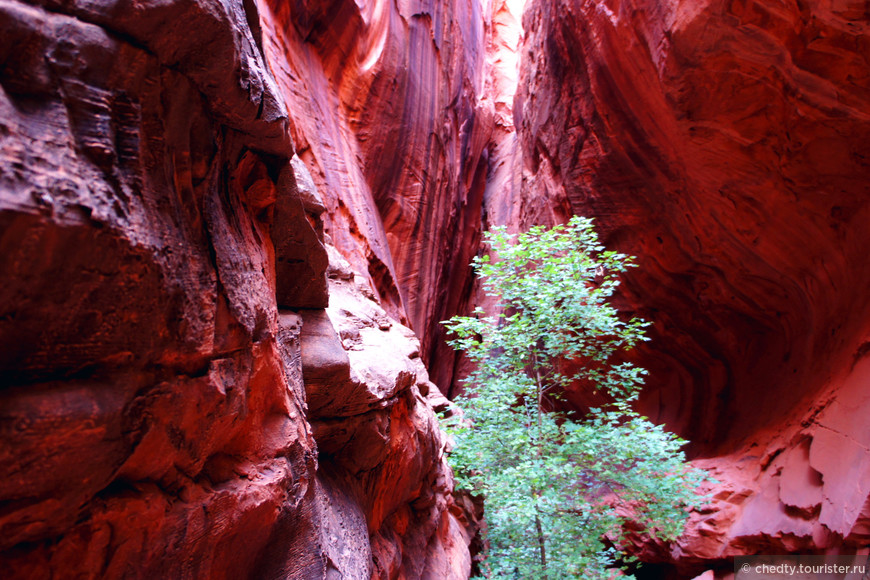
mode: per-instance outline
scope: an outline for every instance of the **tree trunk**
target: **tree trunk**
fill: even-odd
[[[535,522],[539,545],[540,559],[543,572],[543,578],[546,580],[547,576],[546,569],[547,571],[547,564],[545,542],[540,516],[537,513],[535,517]]]

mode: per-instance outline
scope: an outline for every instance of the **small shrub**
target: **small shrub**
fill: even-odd
[[[635,319],[624,321],[609,302],[625,269],[633,265],[630,257],[603,249],[589,219],[575,217],[566,225],[547,230],[539,226],[515,237],[496,227],[484,238],[495,258],[478,257],[472,262],[486,292],[497,299],[497,315],[487,316],[478,308],[471,317],[456,317],[445,323],[454,338],[449,344],[466,353],[477,369],[467,380],[466,395],[457,400],[466,417],[449,425],[456,444],[450,455],[459,485],[485,497],[487,529],[484,575],[495,578],[611,578],[616,560],[626,561],[616,549],[622,541],[626,520],[663,540],[674,538],[682,531],[688,507],[699,500],[693,491],[702,481],[701,473],[688,467],[680,449],[684,442],[631,409],[647,372],[631,363],[616,362],[617,355],[644,340],[645,322]],[[607,394],[612,403],[595,408],[580,420],[552,410],[554,400],[571,385],[588,385]]]

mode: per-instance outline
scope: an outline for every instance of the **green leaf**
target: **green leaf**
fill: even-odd
[[[616,561],[631,561],[614,548],[621,545],[626,517],[660,539],[674,539],[681,531],[690,507],[704,500],[694,493],[705,475],[688,467],[680,448],[685,442],[632,411],[631,404],[638,396],[646,371],[629,363],[616,362],[619,355],[645,339],[647,322],[635,318],[625,321],[608,301],[619,284],[618,274],[635,265],[631,257],[603,249],[589,219],[578,217],[549,230],[539,226],[513,236],[502,227],[494,228],[483,238],[492,253],[475,258],[472,263],[486,293],[496,299],[492,316],[477,307],[470,317],[457,316],[444,323],[451,336],[450,345],[464,352],[477,367],[466,380],[466,394],[455,401],[464,409],[465,423],[450,420],[444,424],[456,443],[449,457],[460,487],[485,495],[487,530],[484,569],[489,577],[554,578],[611,578]],[[585,417],[576,418],[552,413],[553,396],[581,383],[610,397],[611,403],[590,409]]]

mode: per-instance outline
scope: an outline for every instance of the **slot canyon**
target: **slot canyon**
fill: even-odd
[[[15,579],[467,579],[479,545],[480,507],[455,491],[436,414],[450,408],[469,364],[446,344],[442,321],[488,303],[468,264],[482,250],[482,233],[501,224],[514,232],[591,216],[606,247],[637,257],[616,298],[620,312],[651,321],[648,341],[630,356],[650,372],[637,409],[690,441],[686,453],[711,475],[710,502],[694,511],[681,538],[668,544],[638,538],[629,550],[645,563],[640,579],[733,579],[733,557],[758,554],[869,554],[870,539],[870,2],[847,0],[0,0],[0,577]],[[584,393],[568,392],[567,402],[583,409]]]

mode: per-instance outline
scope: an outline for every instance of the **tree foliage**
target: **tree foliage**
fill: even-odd
[[[630,257],[603,249],[589,219],[575,217],[566,225],[547,230],[539,226],[515,237],[496,227],[484,238],[496,259],[481,255],[472,262],[487,294],[497,299],[496,315],[488,316],[479,308],[469,317],[456,317],[445,323],[454,338],[449,344],[465,352],[477,368],[467,380],[466,395],[457,400],[466,417],[450,426],[456,444],[450,456],[459,485],[485,497],[487,531],[484,574],[496,578],[610,578],[627,520],[662,539],[674,538],[682,531],[689,505],[698,500],[693,491],[701,481],[700,473],[687,467],[680,449],[684,442],[632,410],[646,371],[628,362],[617,362],[619,354],[643,340],[646,323],[635,318],[624,322],[609,301],[619,283],[619,274],[633,265]],[[605,393],[612,402],[593,409],[580,419],[553,411],[553,402],[571,386],[585,385]]]

